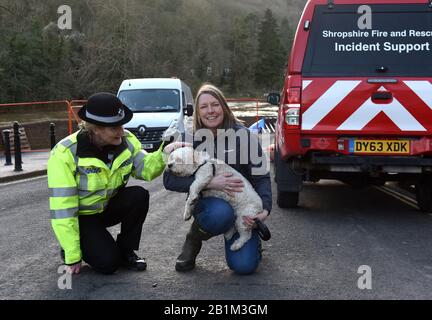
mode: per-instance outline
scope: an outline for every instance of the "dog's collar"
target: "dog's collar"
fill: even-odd
[[[195,175],[196,173],[200,168],[208,163],[208,161],[206,161],[198,167],[193,173],[192,175]],[[216,172],[215,164],[213,163],[211,163],[212,167],[212,175],[215,176],[215,170]]]

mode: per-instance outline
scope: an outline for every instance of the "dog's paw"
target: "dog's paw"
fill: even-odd
[[[237,239],[230,247],[230,248],[232,251],[236,251],[240,249],[243,245],[244,244],[239,241]]]
[[[228,241],[233,237],[236,232],[236,230],[233,226],[231,229],[224,234],[226,240]]]
[[[194,206],[198,200],[198,197],[190,199],[189,199],[191,207],[192,206]]]
[[[188,209],[187,208],[184,212],[183,217],[185,221],[187,221],[191,218],[192,214],[191,213],[192,211]]]

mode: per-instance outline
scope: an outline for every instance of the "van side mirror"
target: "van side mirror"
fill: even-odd
[[[267,97],[267,102],[272,105],[278,105],[280,100],[280,94],[278,93],[269,93]]]
[[[191,104],[187,104],[186,107],[186,109],[184,109],[184,114],[188,116],[192,116],[193,114],[193,105]]]

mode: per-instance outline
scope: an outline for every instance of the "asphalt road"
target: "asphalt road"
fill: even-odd
[[[373,187],[358,190],[337,182],[327,181],[305,186],[298,209],[282,210],[275,205],[267,224],[272,232],[272,240],[263,243],[264,257],[257,273],[250,276],[239,276],[232,273],[225,264],[222,236],[213,238],[205,243],[197,261],[197,269],[187,274],[177,273],[173,268],[190,222],[181,221],[185,195],[163,190],[161,178],[151,183],[136,181],[131,184],[144,185],[151,192],[151,208],[143,230],[140,253],[148,259],[148,270],[140,273],[122,269],[112,276],[99,275],[87,266],[80,275],[72,277],[72,289],[58,289],[60,259],[58,253],[58,246],[50,227],[46,177],[0,185],[0,299],[186,299],[268,299],[272,300],[293,299],[432,299],[432,216],[417,211],[412,207]],[[358,289],[358,279],[364,274],[357,271],[361,265],[370,266],[372,289]],[[116,233],[119,228],[113,227],[111,232]]]

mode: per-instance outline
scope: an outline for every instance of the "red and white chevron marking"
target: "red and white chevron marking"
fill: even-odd
[[[378,133],[382,131],[413,132],[421,133],[432,130],[432,85],[429,81],[417,80],[410,80],[400,81],[395,84],[370,84],[365,80],[339,80],[320,79],[316,80],[303,80],[302,109],[302,130],[349,131],[373,131]],[[375,103],[371,97],[372,93],[378,91],[390,91],[393,95],[393,99],[387,103]]]

